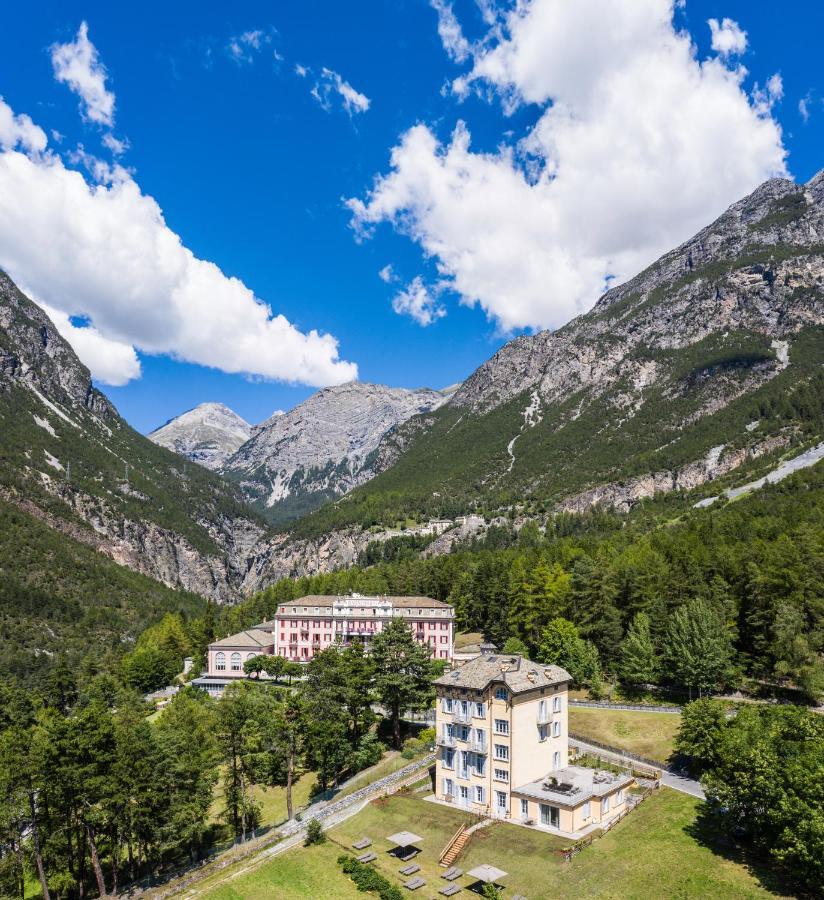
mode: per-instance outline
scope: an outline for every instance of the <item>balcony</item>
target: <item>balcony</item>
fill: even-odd
[[[473,737],[468,740],[468,750],[485,755],[488,753],[488,746],[485,739],[480,739]]]
[[[548,708],[542,711],[540,709],[537,715],[537,725],[547,725],[551,723],[555,714],[551,709]]]
[[[453,719],[455,723],[469,724],[472,718],[471,709],[464,711],[459,707],[453,707]]]
[[[440,746],[450,748],[455,748],[456,742],[454,735],[443,734],[438,737],[436,742]]]

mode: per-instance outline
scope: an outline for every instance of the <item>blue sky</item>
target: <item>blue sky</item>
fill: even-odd
[[[688,186],[670,219],[657,208],[672,204],[672,195],[651,188],[651,199],[627,207],[628,243],[618,246],[611,237],[621,222],[603,224],[604,234],[591,246],[585,234],[566,245],[550,229],[546,241],[564,251],[543,261],[518,220],[555,215],[548,189],[531,209],[537,174],[507,195],[511,172],[499,153],[531,133],[554,102],[538,96],[541,72],[522,74],[530,50],[507,35],[504,3],[493,26],[492,3],[441,3],[441,15],[425,0],[387,0],[352,4],[303,0],[299,3],[38,3],[36,15],[17,3],[1,10],[0,95],[17,116],[26,115],[47,135],[50,149],[95,185],[77,152],[128,168],[130,182],[159,205],[167,226],[195,256],[236,277],[303,335],[314,329],[337,338],[339,359],[356,364],[359,378],[393,385],[441,387],[464,378],[513,334],[561,322],[590,304],[609,274],[631,275],[658,246],[639,219],[663,215],[660,231],[667,240],[684,239],[775,164],[775,143],[763,121],[780,125],[787,170],[804,181],[824,165],[824,92],[819,41],[824,29],[824,12],[817,2],[759,3],[690,1],[675,13],[675,27],[689,31],[699,61],[718,56],[727,67],[746,66],[740,89],[744,104],[765,103],[758,121],[740,121],[732,137],[717,127],[718,159],[709,135],[692,155],[709,157],[686,174],[711,185],[697,201]],[[144,432],[203,400],[220,400],[254,423],[303,399],[317,387],[273,379],[266,359],[255,360],[248,374],[220,371],[239,367],[219,354],[207,365],[173,360],[173,356],[211,361],[209,346],[190,349],[196,338],[162,341],[162,307],[151,340],[131,336],[126,314],[111,318],[88,312],[108,338],[136,347],[142,375],[121,386],[102,386],[129,421]],[[116,98],[113,114],[96,114],[67,78],[58,81],[53,47],[74,42],[82,21],[106,71],[106,89]],[[8,252],[3,265],[53,309],[65,258],[56,253],[47,278],[34,254]],[[710,19],[732,19],[746,35],[745,46],[728,52],[711,46]],[[586,49],[549,80],[576,103],[577,66],[588,65]],[[491,75],[494,49],[508,40],[516,88]],[[471,133],[471,150],[440,166],[459,119]],[[592,263],[557,283],[542,273],[560,268],[579,246]],[[534,261],[539,288],[511,276],[522,241],[526,258]],[[391,173],[390,152],[401,146],[396,181],[370,196],[375,177]],[[462,30],[459,42],[438,35],[451,7]],[[503,210],[474,237],[464,236],[484,216],[486,195],[491,210]],[[759,155],[727,153],[720,146],[738,140],[744,149],[763,140]],[[122,303],[117,283],[100,285],[101,303]],[[282,351],[275,339],[248,354],[276,358]],[[103,144],[107,134],[130,145],[117,157]],[[348,84],[360,99],[348,111],[338,85]],[[82,284],[69,310],[84,325]],[[52,235],[32,223],[30,241],[48,244]],[[417,124],[421,145],[402,144],[403,136]],[[463,92],[453,80],[476,70]],[[233,343],[233,327],[212,343]],[[553,297],[542,306],[540,279]],[[545,146],[536,157],[545,170],[549,156]],[[623,77],[619,61],[605,78]],[[474,206],[464,207],[462,193],[474,194]],[[424,138],[442,142],[429,154]],[[513,167],[535,165],[535,154]],[[360,213],[344,201],[361,200]],[[613,126],[608,141],[622,139]],[[378,275],[389,264],[388,282]],[[593,158],[593,180],[601,169]]]

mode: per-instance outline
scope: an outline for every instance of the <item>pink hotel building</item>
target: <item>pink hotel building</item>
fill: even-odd
[[[317,653],[337,642],[346,647],[355,639],[360,640],[368,651],[373,636],[382,630],[385,623],[397,616],[405,620],[420,643],[428,645],[433,659],[453,662],[454,608],[448,604],[428,597],[374,596],[352,594],[344,596],[311,595],[280,604],[273,620],[209,644],[207,658],[207,673],[193,680],[193,684],[218,696],[226,685],[236,679],[246,677],[242,667],[247,660],[259,654],[280,655],[292,661],[308,663]]]
[[[307,662],[318,652],[338,641],[345,646],[358,638],[368,650],[372,637],[383,629],[384,624],[396,616],[405,619],[419,643],[429,644],[433,659],[452,661],[454,608],[446,603],[425,597],[364,596],[357,593],[345,596],[328,596],[312,595],[281,604],[271,625],[274,636],[274,653],[294,661]]]

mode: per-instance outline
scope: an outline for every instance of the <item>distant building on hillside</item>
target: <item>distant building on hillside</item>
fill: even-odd
[[[436,737],[437,745],[435,799],[487,816],[508,819],[566,835],[580,835],[626,811],[631,777],[568,764],[568,689],[571,676],[558,666],[540,664],[518,655],[492,653],[487,651],[434,681],[437,696]]]
[[[454,637],[454,607],[429,597],[385,596],[366,596],[355,594],[333,596],[311,595],[280,604],[274,619],[210,644],[207,653],[207,672],[191,683],[218,697],[228,683],[247,677],[244,671],[246,661],[260,654],[281,656],[293,662],[308,663],[318,653],[331,645],[348,646],[355,640],[360,640],[368,651],[373,638],[391,619],[399,617],[408,623],[416,640],[428,646],[433,659],[452,662]]]
[[[406,621],[418,641],[429,646],[432,658],[451,662],[454,637],[454,608],[448,604],[428,597],[402,596],[367,596],[354,593],[346,596],[309,596],[284,603],[278,607],[274,621],[262,627],[273,627],[275,642],[275,653],[293,661],[308,662],[317,653],[336,642],[346,646],[356,639],[361,641],[368,651],[372,638],[383,629],[384,624],[394,618],[399,617]]]

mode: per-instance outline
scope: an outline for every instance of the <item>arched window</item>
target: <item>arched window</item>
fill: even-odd
[[[249,660],[255,657],[257,654],[253,652],[249,652],[251,653],[247,653],[247,655],[246,659]]]
[[[226,667],[226,660],[225,653],[221,652],[218,652],[215,657],[215,664],[216,670],[221,671],[225,671]]]
[[[234,652],[231,656],[231,671],[240,671],[241,667],[241,656],[239,652]]]

